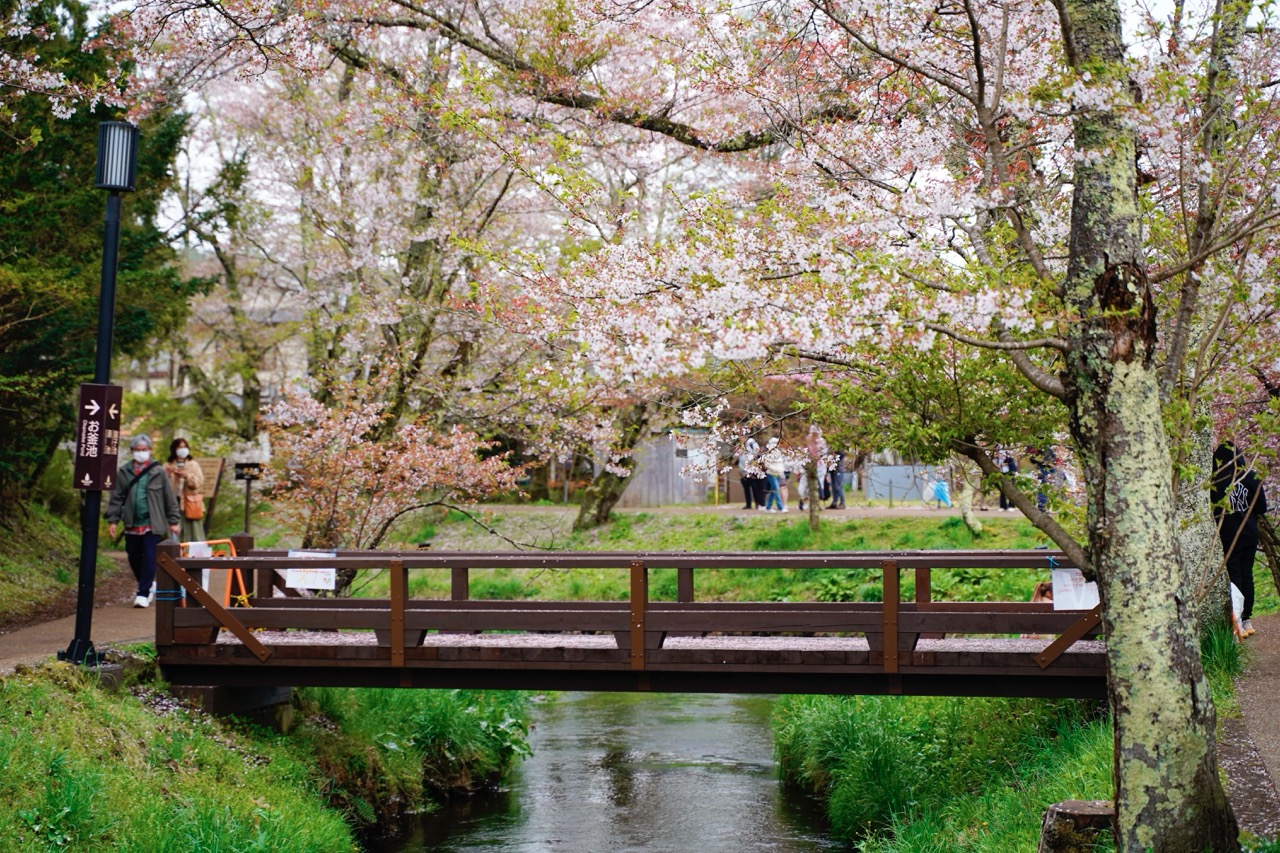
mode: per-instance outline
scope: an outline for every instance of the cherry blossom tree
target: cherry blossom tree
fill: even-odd
[[[337,392],[325,405],[299,387],[294,387],[267,412],[267,428],[272,438],[275,462],[268,478],[270,494],[301,535],[303,548],[373,549],[383,541],[396,522],[409,513],[432,506],[472,503],[483,497],[514,490],[522,470],[509,464],[506,453],[495,452],[495,445],[458,426],[442,432],[420,423],[396,423],[388,430],[387,423],[391,418],[384,395],[365,381],[333,381],[330,386]],[[349,587],[355,573],[348,573],[340,581],[338,595]]]
[[[1036,522],[1099,580],[1110,667],[1120,845],[1127,850],[1237,850],[1235,823],[1217,775],[1213,709],[1199,659],[1188,570],[1179,539],[1179,511],[1205,524],[1201,451],[1211,443],[1204,404],[1220,377],[1249,365],[1248,342],[1275,351],[1255,319],[1274,310],[1276,108],[1277,44],[1266,9],[1245,3],[1180,3],[1164,18],[1108,0],[934,4],[815,0],[734,7],[712,0],[587,4],[461,0],[431,5],[323,0],[282,9],[225,1],[211,17],[203,4],[155,0],[134,13],[136,31],[196,37],[219,52],[304,68],[326,53],[400,82],[431,73],[431,60],[386,53],[386,43],[446,40],[460,48],[469,104],[450,113],[450,124],[483,138],[563,212],[565,233],[584,243],[611,221],[609,238],[570,262],[528,258],[523,280],[537,304],[564,307],[543,314],[596,380],[618,386],[692,374],[729,361],[762,363],[799,356],[839,364],[884,344],[930,350],[941,338],[1002,354],[1023,382],[1061,407],[1088,490],[1083,542],[1042,518]],[[706,176],[700,188],[647,193],[645,200],[668,199],[676,221],[661,235],[645,229],[643,211],[610,195],[580,156],[592,144],[640,159],[686,149]],[[999,479],[986,432],[954,437],[990,478]],[[399,114],[415,115],[411,94]]]

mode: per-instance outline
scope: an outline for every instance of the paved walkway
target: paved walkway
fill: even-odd
[[[106,597],[100,597],[92,613],[90,637],[96,649],[111,645],[117,646],[128,643],[153,641],[155,636],[155,609],[133,607],[133,581],[130,577],[125,584],[108,584]],[[0,675],[11,673],[18,664],[33,665],[55,656],[57,652],[66,650],[75,634],[75,616],[73,615],[19,629],[10,633],[0,634]]]
[[[1221,761],[1229,779],[1229,796],[1242,829],[1263,837],[1274,838],[1280,835],[1280,801],[1273,780],[1280,780],[1280,715],[1275,712],[1280,706],[1280,613],[1253,619],[1257,632],[1246,640],[1249,658],[1246,670],[1237,682],[1237,696],[1243,718],[1222,720],[1220,725]]]

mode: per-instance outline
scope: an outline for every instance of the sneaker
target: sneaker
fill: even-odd
[[[138,595],[135,597],[134,608],[146,608],[151,604],[149,596]]]
[[[150,590],[147,600],[148,605],[154,602],[157,588],[157,584],[153,583]]]
[[[1252,626],[1250,618],[1242,621],[1241,630],[1241,637],[1247,637],[1256,633],[1256,629]]]

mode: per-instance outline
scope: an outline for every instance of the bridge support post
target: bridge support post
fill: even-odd
[[[899,669],[899,639],[898,635],[900,596],[900,580],[897,560],[886,560],[882,562],[883,578],[883,668],[885,673],[897,673]]]
[[[155,577],[156,589],[155,603],[156,633],[155,644],[158,652],[163,646],[168,646],[174,644],[174,610],[181,598],[179,584],[167,573],[158,569]],[[165,540],[157,545],[157,559],[163,554],[175,560],[180,557],[181,549],[177,541]]]
[[[402,559],[391,559],[389,567],[390,597],[390,641],[392,666],[399,668],[405,666],[405,607],[407,596],[407,574]]]
[[[249,556],[254,547],[254,537],[247,533],[242,532],[228,536],[237,557]],[[253,576],[255,573],[249,572],[249,579],[244,582],[252,584],[253,588],[247,591],[250,596],[255,597],[261,596],[269,598],[272,596],[270,579],[263,587],[261,583],[261,578]],[[271,576],[271,570],[261,570],[256,574],[260,575],[265,573],[269,580]]]
[[[1106,829],[1114,831],[1115,807],[1112,801],[1091,801],[1069,800],[1053,804],[1047,810],[1044,817],[1037,853],[1092,853],[1096,845],[1098,834]]]
[[[635,560],[630,563],[630,625],[631,629],[630,668],[634,670],[645,670],[646,623],[648,593],[647,570],[644,561]]]
[[[171,686],[170,690],[176,696],[201,707],[207,712],[219,716],[233,715],[246,717],[277,732],[286,733],[293,728],[294,716],[292,701],[292,689],[288,687]]]

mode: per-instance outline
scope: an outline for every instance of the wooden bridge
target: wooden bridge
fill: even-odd
[[[253,550],[251,537],[237,537],[237,558],[179,558],[176,545],[161,546],[155,637],[159,663],[171,684],[261,687],[305,685],[548,690],[1103,697],[1107,667],[1097,611],[1055,611],[1051,602],[971,602],[934,600],[931,582],[933,569],[985,569],[1029,573],[1044,581],[1050,568],[1071,566],[1062,554],[1043,551],[831,552],[789,553],[502,553],[344,552],[318,561],[291,558],[283,551]],[[694,591],[699,570],[865,570],[883,584],[883,602],[699,602]],[[630,595],[626,601],[475,600],[469,596],[472,574],[500,568],[617,570],[629,577]],[[386,571],[390,598],[374,600],[284,596],[282,571],[313,566]],[[197,584],[203,569],[223,569],[239,567],[248,587],[247,606],[224,607]],[[449,599],[409,598],[409,573],[448,569],[452,586]],[[674,600],[654,600],[649,591],[650,571],[675,569],[678,587]],[[914,597],[902,601],[903,572],[914,573]]]

